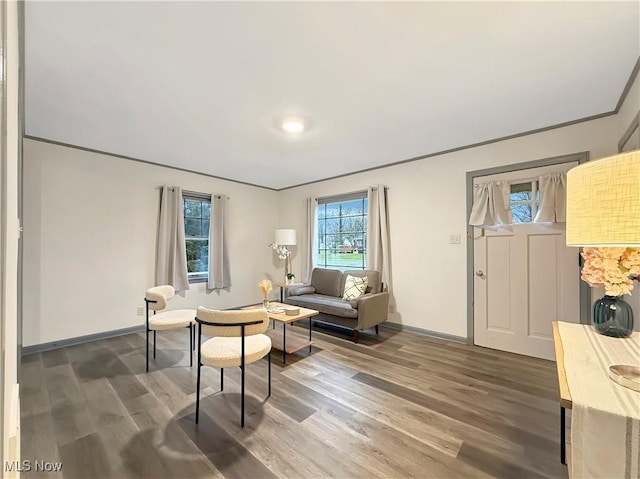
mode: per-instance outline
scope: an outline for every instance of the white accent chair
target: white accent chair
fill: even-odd
[[[241,427],[244,427],[245,366],[262,358],[266,355],[268,359],[268,392],[267,399],[271,394],[271,370],[270,353],[272,345],[271,340],[265,333],[269,323],[268,313],[263,309],[235,310],[212,310],[202,307],[198,307],[196,317],[198,325],[198,364],[196,394],[196,411],[195,422],[198,423],[199,413],[201,365],[221,368],[221,392],[224,388],[224,378],[223,373],[225,367],[239,366],[241,370]],[[201,338],[203,333],[212,338],[202,343]]]
[[[156,354],[156,332],[159,330],[166,330],[180,328],[189,328],[190,348],[189,346],[190,366],[192,366],[194,345],[195,321],[196,311],[192,309],[173,310],[163,311],[167,305],[167,301],[171,299],[176,293],[172,285],[163,285],[150,288],[145,293],[146,313],[146,372],[149,372],[149,332],[153,330],[153,357],[155,360]],[[153,315],[150,315],[150,311],[153,311]]]

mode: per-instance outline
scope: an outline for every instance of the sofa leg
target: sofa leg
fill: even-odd
[[[353,341],[354,343],[358,343],[359,337],[359,331],[355,329],[353,331]]]
[[[378,325],[375,325],[375,332],[377,336],[379,333],[379,329]]]

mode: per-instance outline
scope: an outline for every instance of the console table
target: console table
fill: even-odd
[[[640,333],[633,333],[629,338],[611,338],[596,333],[592,326],[561,322],[553,322],[553,328],[560,394],[561,421],[561,460],[566,465],[565,436],[565,417],[566,407],[572,410],[570,478],[587,478],[640,477],[640,393],[619,385],[609,378],[609,366],[616,364],[640,365]]]

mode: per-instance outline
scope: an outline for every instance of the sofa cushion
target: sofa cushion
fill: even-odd
[[[357,309],[352,308],[350,302],[338,298],[325,295],[315,294],[304,294],[306,295],[298,296],[288,297],[286,303],[294,305],[304,307],[316,310],[322,313],[343,317],[351,318],[355,318],[359,315]]]
[[[289,288],[288,291],[288,295],[291,296],[295,296],[315,293],[315,288],[311,286],[305,285],[301,286],[300,286]]]
[[[341,286],[342,273],[338,270],[319,268],[313,268],[311,280],[311,284],[315,289],[315,293],[322,295],[326,295],[341,298],[342,296],[343,290]]]
[[[347,275],[346,277],[344,290],[343,299],[348,301],[357,299],[359,297],[364,294],[367,287],[367,280],[366,276],[362,277]]]

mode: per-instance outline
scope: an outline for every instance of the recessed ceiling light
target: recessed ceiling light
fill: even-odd
[[[285,132],[292,133],[299,133],[304,131],[305,127],[304,123],[301,119],[297,118],[288,118],[282,121],[282,128]]]

